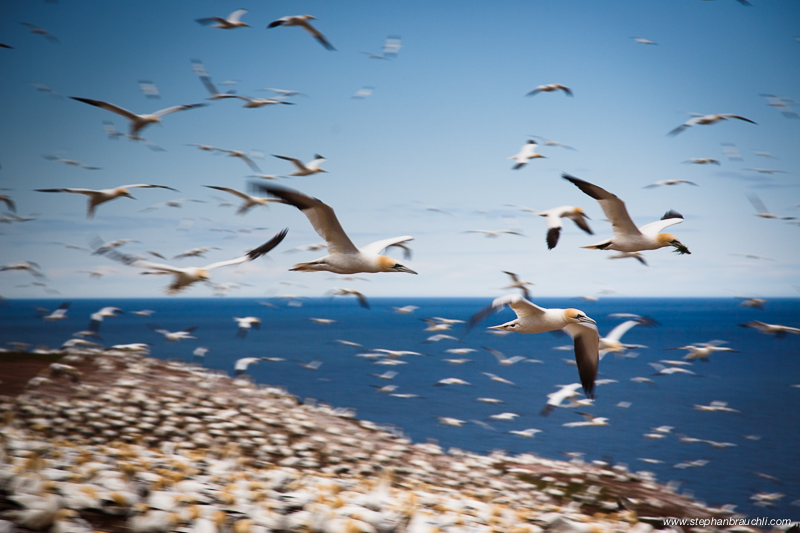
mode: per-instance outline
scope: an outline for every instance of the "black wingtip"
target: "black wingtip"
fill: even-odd
[[[675,218],[684,219],[683,215],[673,210],[670,210],[660,219],[663,220]]]
[[[248,252],[247,255],[251,261],[266,254],[282,242],[282,241],[286,236],[288,232],[288,228],[285,228],[264,244]]]

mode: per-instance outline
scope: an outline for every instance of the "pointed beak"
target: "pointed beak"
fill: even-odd
[[[404,272],[417,275],[418,273],[400,264],[397,264],[394,268],[394,270],[400,272]]]
[[[596,325],[596,321],[587,316],[586,316],[579,319],[580,322],[584,322],[594,324]]]
[[[691,254],[691,253],[688,248],[677,240],[675,240],[670,242],[671,245],[675,247],[677,253],[681,255],[687,254]]]
[[[498,325],[496,326],[490,326],[486,329],[500,330],[503,330],[503,326],[502,325]]]

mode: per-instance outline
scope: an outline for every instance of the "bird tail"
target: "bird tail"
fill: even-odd
[[[586,246],[582,246],[581,248],[592,249],[596,249],[603,250],[607,248],[607,247],[611,245],[611,239],[604,241],[591,245]]]
[[[290,268],[289,271],[310,272],[315,272],[320,270],[317,266],[321,264],[319,262],[313,261],[315,262],[299,263]]]

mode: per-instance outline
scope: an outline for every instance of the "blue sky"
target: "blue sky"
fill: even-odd
[[[9,297],[161,296],[167,279],[50,242],[63,241],[86,247],[93,237],[137,239],[120,250],[131,253],[160,252],[178,266],[202,265],[236,257],[288,226],[288,239],[265,259],[213,272],[213,281],[247,283],[231,295],[260,297],[290,293],[318,297],[334,286],[357,287],[369,296],[495,296],[507,282],[503,269],[534,282],[533,295],[574,297],[612,289],[619,296],[796,296],[800,280],[800,229],[796,221],[758,219],[746,195],[755,193],[775,215],[800,217],[800,120],[784,117],[760,93],[800,100],[800,3],[794,0],[754,0],[749,8],[734,0],[616,1],[390,2],[118,1],[55,2],[6,1],[0,40],[14,49],[0,49],[0,98],[3,108],[0,185],[16,203],[18,215],[38,214],[34,221],[0,224],[0,265],[32,260],[42,266],[50,294],[25,272],[0,272],[0,296]],[[329,203],[356,245],[398,235],[413,235],[413,258],[405,263],[420,274],[369,274],[370,282],[336,280],[331,274],[287,272],[293,264],[325,254],[284,251],[320,240],[299,210],[279,205],[238,216],[211,197],[236,198],[202,187],[207,184],[246,190],[250,170],[240,160],[197,150],[191,142],[255,152],[264,174],[290,173],[292,164],[270,156],[276,154],[311,160],[316,152],[326,157],[324,174],[278,181]],[[645,252],[649,268],[629,259],[608,261],[610,253],[579,248],[612,236],[599,204],[560,177],[564,171],[618,194],[639,226],[657,219],[671,208],[685,215],[685,222],[670,229],[693,253],[679,257],[667,249]],[[142,134],[165,151],[151,151],[142,143],[105,137],[103,120],[126,132],[124,118],[73,100],[69,96],[103,100],[142,114],[174,105],[205,102],[211,105],[171,115]],[[238,99],[209,102],[190,60],[200,59],[217,85],[251,97],[268,97],[267,87],[301,91],[289,105],[246,110]],[[133,183],[163,184],[180,190],[137,189],[134,200],[120,199],[99,207],[95,219],[85,219],[85,196],[33,192],[36,188],[81,187],[100,189]],[[582,206],[596,235],[585,235],[567,221],[557,248],[547,251],[545,221],[508,204],[542,210],[563,205]],[[337,50],[329,52],[300,28],[265,28],[278,17],[307,13]],[[509,160],[531,136],[539,135],[576,148],[541,146],[544,156],[515,172]],[[758,125],[735,120],[690,128],[674,138],[665,134],[689,118],[688,113],[738,113]],[[238,8],[249,9],[242,19],[253,27],[224,30],[198,24],[194,19],[226,15]],[[380,53],[388,35],[402,36],[400,54],[392,60],[374,60],[361,52]],[[536,86],[551,83],[569,85],[575,97],[558,92],[524,96]],[[178,197],[206,201],[141,213],[144,208]],[[203,259],[170,259],[196,246],[218,246]],[[512,229],[525,234],[492,239],[464,231]],[[41,157],[53,153],[102,169],[86,170]],[[686,179],[698,184],[644,189],[646,185],[665,179]],[[159,89],[160,99],[147,99],[138,80],[151,80]],[[39,25],[58,38],[55,44],[19,23]],[[210,296],[211,289],[196,285],[178,297]],[[720,166],[685,164],[686,159],[718,158]],[[743,160],[729,160],[723,144],[734,144]],[[260,229],[233,238],[219,230]],[[374,87],[368,98],[351,98],[362,87]],[[99,268],[108,273],[98,280],[83,272]],[[765,175],[747,168],[775,169],[783,172]],[[658,45],[638,44],[632,37],[648,38]],[[57,94],[42,92],[32,84],[42,84]]]

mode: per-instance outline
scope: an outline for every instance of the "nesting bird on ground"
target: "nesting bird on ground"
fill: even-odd
[[[286,203],[281,200],[270,198],[264,198],[252,196],[242,192],[230,188],[217,186],[204,186],[206,187],[232,194],[240,198],[244,201],[237,211],[236,215],[244,215],[253,207],[259,205],[264,206],[268,206],[269,203]]]
[[[599,336],[595,321],[578,309],[548,309],[542,308],[517,295],[509,295],[495,299],[491,305],[473,315],[467,326],[469,330],[487,317],[491,313],[507,305],[516,313],[517,319],[500,325],[489,327],[491,329],[524,333],[539,333],[564,329],[573,338],[575,355],[581,382],[587,397],[593,397],[594,386],[599,360]]]
[[[143,139],[137,134],[150,124],[162,122],[162,117],[169,114],[194,108],[206,106],[208,104],[191,104],[175,106],[156,111],[150,114],[143,114],[139,115],[116,105],[102,101],[76,97],[69,97],[75,100],[107,110],[130,120],[130,131],[129,135],[131,139],[139,140]]]
[[[96,208],[102,204],[120,197],[135,199],[128,189],[135,188],[161,188],[176,191],[176,189],[167,186],[150,184],[133,184],[131,185],[125,185],[111,189],[103,189],[99,190],[79,188],[36,189],[37,192],[74,193],[88,196],[87,218],[93,218]]]
[[[214,28],[227,29],[232,29],[244,27],[250,27],[250,25],[241,21],[241,17],[249,11],[245,9],[237,9],[225,18],[219,17],[213,17],[196,19],[197,22],[203,25],[209,25],[215,23]]]
[[[597,200],[607,217],[611,221],[614,234],[613,238],[582,248],[615,250],[623,252],[636,252],[646,250],[652,250],[668,246],[673,246],[679,254],[688,254],[692,253],[675,236],[667,233],[658,233],[660,230],[683,221],[683,216],[674,211],[667,212],[661,220],[637,228],[630,217],[623,201],[613,194],[595,185],[565,173],[561,176],[575,185],[585,193]]]
[[[525,95],[528,96],[532,96],[541,92],[552,92],[558,90],[562,91],[569,96],[573,96],[572,92],[570,88],[561,84],[553,83],[555,84],[540,85]]]
[[[312,35],[315,39],[327,49],[333,51],[335,49],[321,33],[308,23],[309,20],[317,20],[312,15],[301,15],[299,16],[289,16],[283,17],[272,22],[267,27],[268,29],[280,26],[297,26],[302,28]]]
[[[537,213],[538,215],[546,218],[548,229],[546,240],[548,249],[552,250],[557,245],[562,227],[561,218],[567,218],[571,220],[583,231],[591,235],[594,233],[585,221],[589,218],[581,208],[572,206],[562,206]]]
[[[312,175],[316,173],[327,172],[326,170],[320,168],[320,165],[327,159],[318,154],[315,154],[315,159],[305,164],[298,159],[285,156],[275,155],[272,156],[292,162],[298,170],[292,173],[288,174],[288,176],[305,176]]]
[[[525,166],[530,160],[538,158],[546,158],[541,154],[537,153],[536,149],[538,145],[535,141],[529,140],[520,150],[516,155],[507,158],[516,161],[516,163],[512,168],[513,170],[517,170]]]
[[[388,247],[412,240],[412,236],[403,236],[377,241],[359,248],[354,245],[341,226],[333,209],[328,205],[317,199],[291,189],[257,183],[252,183],[253,187],[275,197],[280,198],[283,202],[298,208],[309,220],[316,231],[327,243],[329,255],[306,263],[299,263],[289,270],[306,272],[327,271],[342,274],[393,272],[417,273],[389,257],[378,254]]]
[[[692,126],[697,125],[708,125],[729,119],[736,119],[751,123],[756,124],[754,121],[738,115],[732,114],[715,114],[705,115],[693,114],[695,116],[676,128],[669,132],[668,135],[673,136],[677,135]]]
[[[128,255],[121,254],[113,250],[105,253],[109,258],[127,265],[154,271],[149,273],[171,274],[175,276],[172,283],[166,289],[167,294],[177,294],[192,284],[199,281],[209,283],[210,279],[209,270],[244,263],[261,257],[277,246],[285,237],[288,230],[283,230],[277,234],[270,240],[258,247],[248,252],[244,256],[231,260],[216,262],[201,268],[195,267],[174,267],[169,265],[153,263]]]

